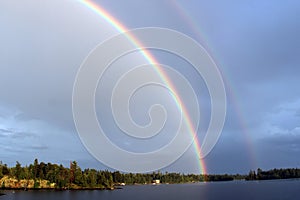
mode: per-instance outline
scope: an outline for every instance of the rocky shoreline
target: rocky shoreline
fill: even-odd
[[[103,187],[92,187],[94,188],[86,187],[81,187],[74,184],[70,184],[68,187],[64,187],[60,188],[54,183],[50,183],[49,181],[40,179],[38,180],[18,180],[15,178],[4,176],[0,181],[0,185],[2,190],[26,190],[24,191],[31,190],[53,190],[57,191],[68,190],[107,190],[122,189],[119,187],[111,187],[107,188]]]

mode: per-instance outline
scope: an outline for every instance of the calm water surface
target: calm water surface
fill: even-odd
[[[266,200],[300,200],[300,179],[297,180],[288,180],[256,181],[251,182],[241,181],[210,183],[183,184],[173,185],[162,185],[154,186],[150,185],[136,186],[125,186],[122,190],[106,191],[26,191],[15,191],[14,193],[11,191],[5,191],[6,195],[0,197],[0,200],[78,200],[86,199],[91,200],[115,200],[119,199],[126,200],[140,199],[147,200],[173,199],[196,200],[218,200],[222,199],[231,200],[248,200],[252,199],[259,200],[257,199]]]

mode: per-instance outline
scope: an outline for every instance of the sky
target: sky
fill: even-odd
[[[93,1],[129,29],[148,27],[158,27],[172,29],[189,36],[204,47],[217,65],[225,85],[227,110],[225,122],[221,135],[213,149],[203,160],[207,173],[248,173],[250,169],[263,169],[293,167],[300,167],[300,92],[299,88],[300,64],[300,22],[299,18],[300,4],[297,0],[279,1],[210,1],[148,1],[144,0],[106,1]],[[61,163],[67,166],[71,160],[76,160],[82,168],[112,169],[92,156],[81,141],[75,126],[72,110],[72,92],[77,73],[84,60],[96,46],[119,33],[113,26],[86,6],[74,0],[36,2],[32,0],[20,1],[0,1],[0,24],[1,30],[0,45],[0,160],[12,167],[17,160],[25,165],[33,162],[35,158],[45,162]],[[97,89],[95,96],[97,116],[105,131],[110,133],[106,136],[119,146],[133,152],[147,152],[161,147],[173,137],[178,123],[180,110],[177,106],[171,93],[166,92],[167,88],[152,89],[151,86],[142,88],[145,95],[134,94],[129,107],[133,118],[137,124],[146,125],[149,121],[149,116],[145,114],[154,102],[164,105],[169,117],[160,135],[141,141],[123,134],[114,121],[109,99],[114,86],[123,74],[135,66],[146,64],[144,59],[139,52],[133,52],[120,58],[110,66]],[[151,54],[161,63],[172,67],[167,73],[179,88],[174,69],[188,80],[198,100],[201,113],[200,129],[207,130],[210,108],[209,94],[202,79],[189,64],[175,55],[157,50],[150,50]],[[160,170],[190,173],[203,173],[193,144],[191,145],[178,160]],[[189,95],[180,92],[183,98],[190,104]],[[148,74],[141,74],[140,79],[153,76]],[[111,152],[102,149],[108,156]],[[199,130],[198,136],[200,141],[202,136]],[[123,102],[121,97],[116,103]],[[155,115],[161,122],[160,115]]]

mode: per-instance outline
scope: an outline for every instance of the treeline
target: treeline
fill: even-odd
[[[246,180],[262,180],[281,179],[287,179],[296,178],[300,178],[300,169],[296,168],[280,169],[274,169],[266,171],[261,170],[263,169],[258,168],[256,172],[253,170],[251,170],[246,178]]]
[[[40,164],[36,158],[33,163],[28,166],[22,167],[20,163],[16,161],[16,165],[10,169],[6,164],[0,164],[0,178],[6,176],[10,178],[15,178],[19,181],[24,180],[34,180],[34,188],[41,188],[40,184],[42,181],[40,180],[46,180],[48,185],[49,186],[54,183],[56,189],[70,189],[91,188],[108,189],[113,188],[113,183],[112,174],[108,171],[99,171],[92,169],[87,169],[83,170],[78,166],[76,161],[70,162],[70,168],[67,168],[62,165],[40,162]],[[3,185],[6,182],[2,182],[2,186],[3,189],[7,188],[7,186]]]
[[[240,174],[234,175],[230,175],[226,174],[222,175],[204,175],[190,174],[176,173],[172,173],[164,172],[166,173],[157,172],[142,174],[137,173],[137,174],[132,173],[124,174],[125,173],[116,172],[112,172],[113,180],[114,183],[138,184],[147,184],[151,183],[155,180],[160,180],[161,183],[168,183],[172,184],[183,183],[206,182],[215,181],[228,181],[240,179],[245,179],[245,176],[239,175]]]
[[[226,174],[220,175],[216,174],[214,175],[204,175],[203,178],[204,178],[203,181],[210,182],[223,181],[227,181],[240,180],[245,179],[245,176],[243,175],[238,174],[234,175],[230,175]]]
[[[250,171],[248,175],[231,175],[225,174],[221,175],[215,174],[189,174],[161,172],[145,173],[122,173],[118,171],[112,172],[105,170],[86,169],[82,170],[78,165],[76,161],[71,162],[69,168],[56,164],[39,162],[36,158],[33,163],[28,166],[22,166],[18,161],[14,167],[9,167],[5,164],[0,163],[0,187],[3,189],[8,189],[13,186],[13,187],[30,188],[45,188],[68,189],[112,189],[117,185],[123,185],[123,183],[127,185],[138,184],[150,184],[157,180],[161,183],[168,183],[172,184],[181,183],[206,182],[215,181],[250,180],[286,179],[293,178],[300,178],[300,169],[295,168],[287,169],[274,169],[266,171],[259,169],[256,171]],[[15,182],[10,180],[15,178]],[[12,184],[10,185],[4,185],[6,184]]]
[[[178,183],[199,182],[201,178],[201,175],[190,174],[184,175],[186,174],[176,173],[169,173],[167,172],[163,173],[159,172],[147,173],[122,173],[118,171],[114,172],[112,172],[113,180],[114,183],[123,183],[131,185],[132,184],[149,184],[153,182],[155,180],[160,180],[161,183],[172,183],[170,184],[177,183]]]
[[[0,180],[4,177],[14,178],[20,181],[29,180],[34,181],[33,188],[48,188],[40,185],[42,179],[43,180],[47,181],[48,186],[53,185],[54,188],[59,189],[81,189],[88,188],[111,189],[116,185],[123,183],[127,185],[136,184],[151,184],[155,180],[160,180],[161,183],[168,183],[172,184],[179,183],[188,183],[208,181],[230,181],[236,179],[244,179],[246,176],[238,175],[202,175],[192,174],[172,173],[164,172],[166,173],[157,172],[141,174],[143,173],[122,173],[118,171],[112,172],[105,170],[106,171],[91,169],[86,169],[82,170],[78,165],[76,161],[71,162],[69,168],[56,164],[39,162],[36,158],[33,163],[28,166],[23,166],[17,161],[15,166],[10,168],[5,164],[0,163]],[[2,181],[2,188],[7,188],[3,184],[6,183]]]

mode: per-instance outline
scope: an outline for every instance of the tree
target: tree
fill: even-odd
[[[88,170],[87,173],[87,183],[89,187],[94,188],[97,186],[97,171],[93,169],[92,170]]]
[[[262,171],[259,167],[257,170],[257,179],[260,179],[258,180],[262,179],[263,174],[262,176]]]
[[[1,166],[2,170],[2,174],[5,175],[10,175],[10,171],[6,164],[5,164]]]
[[[33,177],[34,179],[38,178],[39,166],[39,164],[38,159],[36,159],[34,160],[33,171]]]
[[[25,178],[25,176],[23,168],[22,168],[20,163],[17,161],[16,164],[14,171],[14,175],[17,179],[18,181]]]
[[[83,182],[83,176],[81,168],[78,166],[76,161],[73,161],[70,165],[70,183],[74,183],[78,185],[82,186]]]

